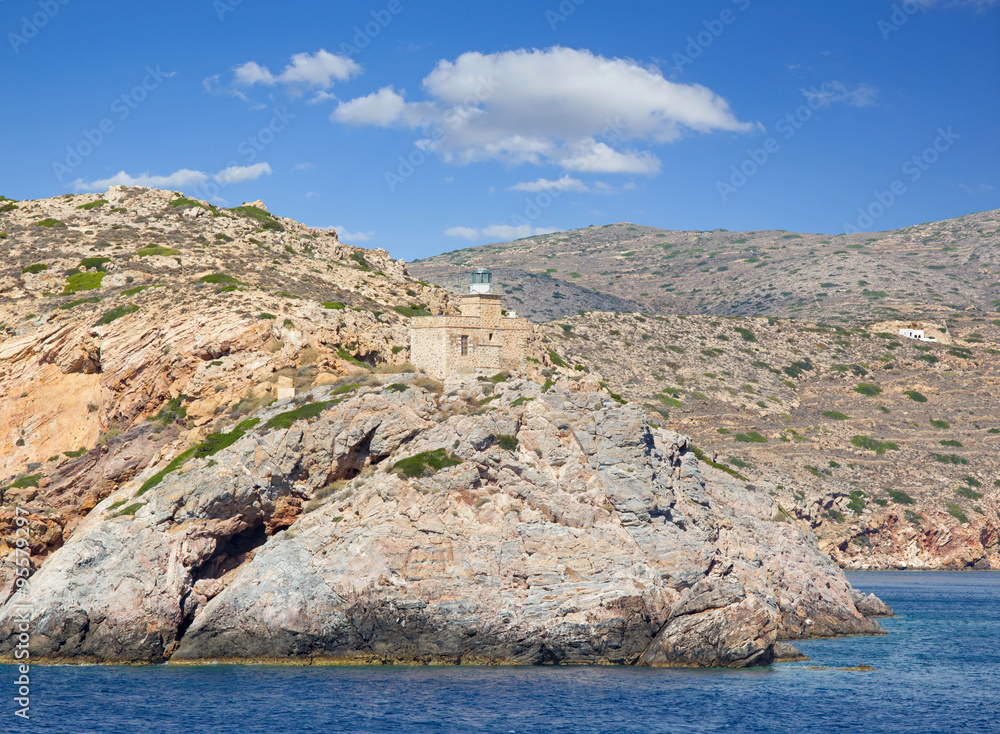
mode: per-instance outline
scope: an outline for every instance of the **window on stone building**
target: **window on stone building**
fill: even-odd
[[[468,356],[468,339],[469,339],[467,335],[460,335],[461,356]]]

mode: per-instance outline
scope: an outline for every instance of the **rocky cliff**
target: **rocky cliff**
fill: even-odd
[[[28,594],[0,609],[0,653],[12,653],[14,602],[34,608],[33,657],[55,661],[301,660],[318,662],[571,663],[742,666],[768,663],[778,638],[882,632],[858,612],[843,574],[767,493],[700,465],[684,437],[648,425],[641,411],[608,398],[592,380],[540,385],[519,377],[457,380],[443,385],[409,373],[313,389],[297,399],[280,401],[201,444],[156,474],[152,466],[99,504],[32,578]]]

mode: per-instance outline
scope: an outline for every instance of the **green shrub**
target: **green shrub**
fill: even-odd
[[[134,516],[137,511],[147,503],[137,502],[139,503],[134,503],[120,510],[117,514],[120,516]]]
[[[808,358],[803,360],[797,361],[788,366],[783,368],[783,372],[790,377],[797,378],[801,376],[806,371],[814,369],[814,366]]]
[[[888,490],[888,493],[892,501],[897,504],[912,505],[917,502],[909,495],[907,493],[900,490]]]
[[[206,209],[212,209],[215,207],[208,206],[196,200],[184,197],[180,197],[169,202],[169,206],[176,208],[181,208],[198,207]]]
[[[122,295],[126,296],[130,296],[135,295],[153,286],[143,285],[128,289],[122,291]]]
[[[551,388],[555,386],[555,381],[547,379],[541,388],[541,392],[544,393],[548,392]]]
[[[99,302],[102,298],[95,296],[72,301],[58,306],[62,310],[68,310],[80,305]]]
[[[554,366],[559,367],[568,368],[568,364],[554,351],[549,351],[548,355],[551,362]]]
[[[860,394],[867,396],[874,396],[879,394],[883,391],[879,386],[869,383],[862,383],[855,387],[855,391]]]
[[[949,447],[963,447],[963,444],[959,440],[947,439],[949,440],[944,440],[938,441],[941,445]]]
[[[99,270],[94,272],[80,273],[73,273],[68,277],[67,282],[61,295],[72,295],[80,291],[94,290],[100,287],[106,272]]]
[[[836,420],[845,420],[849,419],[849,416],[845,414],[838,411],[825,411],[821,414],[825,417],[830,418]]]
[[[931,420],[930,423],[933,426],[940,429],[946,429],[950,428],[950,424],[946,421],[942,420]]]
[[[426,451],[396,462],[390,471],[402,477],[411,478],[430,476],[436,472],[445,468],[461,464],[461,461],[449,456],[443,447],[430,451]]]
[[[981,482],[976,478],[972,476],[967,476],[963,478],[963,481],[971,487],[977,487],[975,488],[981,487]]]
[[[276,220],[274,216],[261,208],[249,205],[242,206],[229,209],[230,211],[239,216],[254,220],[265,230],[281,232],[285,230],[284,226]]]
[[[123,304],[107,311],[95,322],[95,326],[108,324],[124,316],[139,310],[139,306],[132,304]]]
[[[95,208],[98,208],[109,202],[103,199],[99,199],[82,205],[80,205],[75,207],[76,209],[89,211]]]
[[[860,516],[866,506],[865,495],[861,490],[855,490],[850,493],[850,499],[847,505],[850,510],[856,515]]]
[[[737,433],[734,437],[736,441],[748,443],[766,443],[768,439],[756,431],[749,431],[746,433]]]
[[[921,403],[927,402],[927,397],[917,391],[913,390],[908,390],[903,393],[914,401]]]
[[[210,284],[232,284],[236,285],[247,286],[247,284],[229,275],[221,273],[214,273],[201,278],[196,282]]]
[[[167,401],[156,415],[149,418],[147,420],[159,422],[166,426],[177,421],[183,421],[186,417],[186,408],[183,407],[183,403],[186,398],[183,394],[179,395]]]
[[[531,397],[521,396],[510,403],[510,407],[517,407],[528,402],[535,400],[535,398]]]
[[[516,436],[503,434],[497,434],[495,437],[499,446],[506,451],[514,453],[519,445],[519,441]]]
[[[104,264],[110,262],[110,258],[97,256],[99,257],[94,257],[84,258],[80,263],[80,267],[86,269],[97,269],[104,270]]]
[[[307,420],[315,417],[339,401],[327,401],[323,402],[317,402],[307,403],[292,410],[281,413],[273,417],[267,421],[266,425],[271,428],[278,429],[287,429],[295,422],[299,420]],[[407,386],[403,386],[405,390]]]
[[[354,261],[359,269],[365,272],[373,271],[370,265],[362,253],[356,251],[350,255],[350,259]]]
[[[178,255],[181,253],[177,250],[172,248],[159,246],[147,246],[138,250],[136,254],[140,257],[153,256],[167,256]]]
[[[947,510],[949,514],[957,519],[961,524],[969,524],[969,520],[961,508],[957,505],[952,503],[947,503]]]
[[[36,263],[22,268],[21,272],[24,273],[37,274],[44,271],[48,269],[48,265],[44,263]]]
[[[273,320],[277,318],[274,314],[271,314],[266,312],[262,312],[257,315],[257,319],[266,320]]]
[[[968,465],[968,460],[960,456],[953,454],[939,454],[932,452],[931,455],[941,463],[957,465]]]
[[[403,392],[409,389],[409,385],[402,383],[396,383],[388,385],[384,389],[384,391],[389,392]]]
[[[968,487],[962,487],[957,489],[955,493],[960,496],[973,500],[980,499],[983,495],[979,493]]]
[[[62,221],[50,218],[47,218],[36,222],[35,226],[41,227],[52,228],[64,228],[67,226]]]
[[[409,318],[416,317],[431,316],[430,312],[425,309],[421,304],[415,304],[410,306],[393,306],[393,310],[394,310],[401,315]]]
[[[852,437],[851,442],[854,446],[874,451],[878,455],[884,454],[886,450],[899,450],[899,448],[894,442],[882,442],[863,435],[856,435]]]
[[[699,461],[722,471],[742,481],[749,481],[748,478],[724,464],[712,461],[698,447],[693,444],[689,443],[689,448]]]
[[[735,331],[740,334],[743,339],[748,342],[755,342],[758,340],[755,336],[750,330],[743,327],[735,327]]]
[[[346,304],[339,302],[325,302],[321,304],[325,309],[332,310],[344,310]]]

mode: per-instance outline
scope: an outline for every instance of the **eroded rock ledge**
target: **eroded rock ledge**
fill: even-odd
[[[265,409],[240,440],[208,459],[193,458],[140,496],[137,489],[161,466],[147,468],[135,481],[102,502],[32,579],[28,597],[0,607],[0,656],[12,654],[14,603],[32,604],[32,660],[120,662],[272,660],[337,663],[634,664],[662,666],[752,666],[771,662],[776,640],[847,634],[883,634],[878,624],[859,613],[843,573],[819,550],[813,535],[783,514],[766,489],[751,488],[699,463],[684,437],[649,425],[639,409],[617,404],[588,382],[562,382],[546,393],[535,383],[513,379],[495,385],[471,377],[439,387],[410,373],[333,396],[337,386],[312,390],[318,416],[269,429],[267,421],[296,407],[287,400]],[[454,464],[412,479],[390,470],[402,459],[441,449]]]

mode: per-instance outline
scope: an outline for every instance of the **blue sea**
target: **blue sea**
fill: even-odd
[[[869,572],[848,574],[857,589],[875,593],[893,606],[899,617],[882,621],[889,636],[798,642],[811,661],[741,671],[554,667],[519,668],[435,667],[379,667],[371,668],[232,666],[174,667],[32,666],[31,721],[14,716],[14,667],[0,666],[0,688],[5,688],[0,732],[116,733],[143,732],[166,734],[201,732],[268,733],[299,732],[534,734],[596,732],[715,732],[895,734],[992,734],[1000,731],[1000,572]],[[836,670],[862,664],[875,666],[874,673]]]

